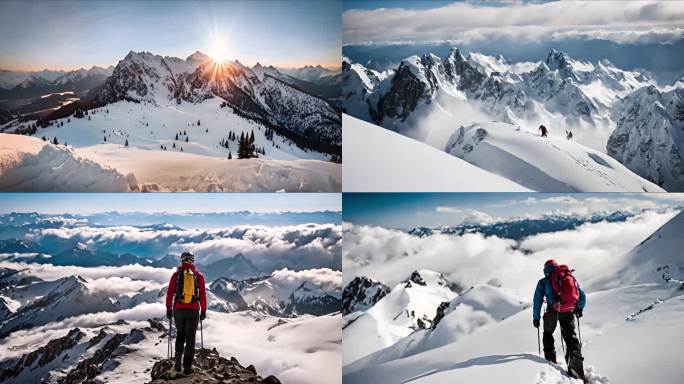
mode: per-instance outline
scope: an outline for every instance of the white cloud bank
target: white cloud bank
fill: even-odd
[[[494,39],[505,39],[513,41],[526,41],[599,38],[621,43],[671,42],[682,38],[684,31],[684,1],[557,1],[542,3],[511,2],[507,4],[467,3],[456,3],[437,8],[423,9],[384,8],[373,10],[349,10],[343,13],[343,39],[345,44],[357,44],[387,42],[409,42],[448,41],[458,45]]]
[[[403,232],[379,227],[344,224],[343,281],[345,285],[356,276],[367,276],[388,284],[395,284],[407,278],[413,270],[428,269],[443,273],[450,280],[466,286],[497,280],[517,294],[526,297],[531,295],[538,279],[542,277],[542,267],[545,260],[553,258],[576,269],[576,275],[584,286],[591,289],[593,282],[618,270],[624,260],[623,256],[679,212],[671,211],[664,213],[648,211],[622,222],[586,224],[572,230],[537,235],[526,238],[519,244],[513,240],[499,238],[495,236],[485,237],[480,234],[466,234],[462,236],[453,236],[438,234],[421,238]]]

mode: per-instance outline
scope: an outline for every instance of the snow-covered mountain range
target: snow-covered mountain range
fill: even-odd
[[[504,377],[510,383],[582,383],[567,376],[564,363],[550,364],[538,355],[529,299],[518,296],[516,287],[493,281],[447,292],[449,297],[440,301],[445,295],[435,286],[426,278],[424,287],[400,282],[387,294],[374,301],[364,298],[377,296],[381,282],[357,276],[345,289],[344,303],[360,301],[362,305],[355,306],[343,316],[344,331],[343,378],[344,383],[372,383],[380,380],[407,383],[495,382]],[[684,244],[679,234],[684,226],[684,213],[679,212],[631,251],[611,256],[616,269],[584,269],[579,280],[587,293],[587,306],[580,321],[585,371],[589,383],[641,383],[656,375],[662,383],[674,384],[682,380],[682,375],[672,339],[682,336],[678,315],[684,308],[684,260],[678,251]],[[395,323],[406,313],[411,313],[413,307],[425,308],[422,327]],[[430,271],[418,271],[411,275],[427,276],[438,274]],[[411,292],[418,286],[427,297]],[[563,348],[556,337],[557,351]],[[383,325],[373,328],[371,320]],[[512,263],[507,258],[501,263]],[[635,350],[643,351],[637,357]]]
[[[430,54],[405,58],[395,69],[379,72],[344,58],[343,63],[343,104],[345,113],[423,141],[439,149],[449,151],[448,140],[462,126],[474,131],[481,129],[494,136],[500,131],[508,136],[516,132],[535,132],[542,123],[550,129],[551,137],[564,141],[567,131],[573,134],[573,149],[568,155],[580,164],[592,165],[571,153],[590,152],[589,148],[617,159],[627,168],[641,177],[669,190],[684,190],[684,174],[680,170],[682,142],[682,108],[684,101],[682,82],[665,88],[658,88],[654,81],[639,72],[621,70],[606,60],[593,63],[575,59],[562,52],[551,50],[545,59],[535,64],[508,63],[502,56],[497,58],[475,53],[465,56],[455,47],[445,58]],[[639,185],[629,185],[630,176],[616,176],[627,185],[609,187],[618,190],[642,191]],[[531,163],[534,167],[553,161],[550,154],[539,154],[542,158]],[[532,183],[527,187],[550,191],[557,189],[557,185],[536,186]],[[526,140],[517,144],[524,150],[535,141]],[[461,151],[452,154],[470,160]],[[515,135],[509,139],[524,140],[525,136]],[[606,168],[595,172],[605,174]],[[491,119],[500,122],[492,126]]]
[[[0,71],[0,98],[7,99],[16,99],[38,97],[46,94],[60,92],[68,92],[81,93],[102,85],[107,78],[112,75],[114,67],[112,66],[105,68],[94,66],[89,69],[82,68],[77,70],[67,71],[14,72],[10,71]]]
[[[184,59],[131,51],[112,68],[72,71],[52,80],[36,77],[25,80],[40,86],[39,97],[20,102],[0,101],[0,132],[32,135],[43,142],[7,138],[0,149],[0,190],[62,190],[68,184],[72,190],[115,191],[293,191],[339,191],[341,187],[341,168],[340,161],[342,137],[339,97],[334,94],[340,84],[327,86],[282,73],[272,66],[256,65],[250,68],[237,61],[216,62],[198,51]],[[71,163],[64,173],[80,175],[78,183],[56,183],[47,176],[54,169],[49,163]],[[241,162],[226,162],[238,158],[240,138],[246,136],[251,150],[240,155]],[[26,82],[25,89],[36,88]],[[67,146],[60,150],[50,145]]]

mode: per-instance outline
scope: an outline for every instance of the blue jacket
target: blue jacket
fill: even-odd
[[[547,305],[547,310],[553,305],[554,301],[551,279],[547,276],[538,281],[535,291],[533,301],[533,319],[539,319],[544,297],[546,297]],[[586,298],[585,293],[579,284],[577,283],[579,290],[578,308],[584,309],[586,302]]]

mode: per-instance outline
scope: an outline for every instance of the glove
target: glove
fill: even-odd
[[[172,311],[171,309],[167,309],[166,316],[169,320],[172,318]]]
[[[538,319],[533,319],[533,325],[535,328],[539,328],[540,324],[540,320]]]
[[[583,309],[579,308],[576,308],[574,311],[575,315],[578,317],[582,317],[583,315]]]
[[[201,312],[200,316],[200,320],[202,320],[202,321],[206,319],[206,312]]]

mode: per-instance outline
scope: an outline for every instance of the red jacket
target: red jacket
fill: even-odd
[[[201,308],[201,312],[206,312],[206,304],[205,281],[203,274],[199,272],[193,264],[183,264],[178,267],[177,271],[173,273],[168,286],[166,298],[166,304],[167,310],[172,309],[193,309],[197,311]],[[199,302],[185,303],[175,302],[175,294],[177,278],[178,273],[186,269],[191,269],[197,276],[199,287]]]

